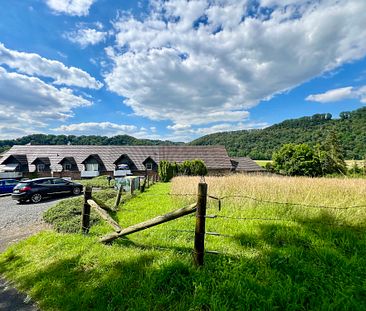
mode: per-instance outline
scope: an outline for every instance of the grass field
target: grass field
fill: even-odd
[[[251,310],[366,310],[366,208],[355,208],[344,210],[323,208],[329,206],[339,208],[357,205],[366,206],[366,179],[323,179],[245,176],[236,175],[231,177],[207,177],[209,195],[227,197],[221,201],[221,211],[218,211],[218,202],[212,199],[208,200],[208,214],[223,217],[207,219],[207,231],[220,233],[226,236],[206,236],[206,249],[220,254],[206,254],[204,268],[196,269],[192,263],[192,253],[195,218],[190,216],[146,230],[116,241],[110,246],[102,245],[97,242],[98,238],[111,230],[101,221],[93,226],[88,237],[73,233],[44,232],[13,246],[0,256],[0,272],[37,300],[43,310]],[[178,177],[170,184],[158,184],[119,207],[120,211],[113,216],[124,227],[128,226],[194,202],[199,178]],[[80,209],[80,202],[74,198],[63,202]],[[259,201],[288,202],[286,205]],[[107,204],[112,204],[113,200],[106,194]],[[324,207],[315,209],[309,205],[320,205]],[[193,194],[184,197],[178,194]]]

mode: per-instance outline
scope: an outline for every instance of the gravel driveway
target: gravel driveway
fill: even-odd
[[[0,196],[0,252],[4,251],[7,246],[15,242],[48,227],[43,221],[42,218],[42,213],[64,198],[51,199],[45,200],[37,204],[26,203],[24,204],[20,204],[9,196]]]

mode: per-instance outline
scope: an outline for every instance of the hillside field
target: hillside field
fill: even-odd
[[[110,245],[103,245],[98,242],[99,238],[112,230],[101,221],[95,221],[88,237],[77,233],[63,233],[66,227],[58,226],[61,232],[45,231],[13,246],[0,255],[0,272],[38,302],[42,310],[281,310],[366,310],[366,179],[327,179],[235,175],[225,177],[206,177],[209,195],[220,199],[220,211],[218,199],[208,198],[206,231],[214,234],[206,235],[206,250],[216,252],[206,254],[204,267],[197,269],[192,263],[195,217],[187,216],[115,241]],[[200,177],[177,177],[170,183],[160,183],[120,205],[120,210],[113,215],[123,228],[179,208],[196,201],[196,193]],[[49,215],[64,217],[66,209],[72,209],[75,217],[82,206],[82,197],[64,200],[49,211]],[[109,205],[113,205],[115,193],[110,189],[100,191],[95,195]]]

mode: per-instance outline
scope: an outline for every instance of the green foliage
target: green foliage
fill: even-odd
[[[313,149],[306,144],[294,145],[296,144],[286,144],[273,154],[273,167],[275,171],[281,174],[292,176],[310,176],[312,177],[321,175],[321,167],[320,162],[318,157],[315,153]]]
[[[180,164],[174,163],[164,160],[160,162],[159,166],[158,171],[161,181],[166,182],[170,181],[171,179],[179,174],[189,176],[206,176],[208,171],[204,161],[196,159],[197,160],[185,160]]]
[[[107,176],[103,175],[101,176],[100,176],[89,179],[75,180],[75,182],[77,182],[83,185],[84,186],[90,186],[98,188],[103,188],[101,189],[109,188],[113,187],[115,184],[115,180],[113,179],[110,181],[110,185],[108,181]]]
[[[224,145],[231,156],[248,156],[253,159],[262,160],[266,160],[271,159],[273,152],[279,149],[282,145],[290,143],[297,144],[305,143],[312,147],[325,140],[330,130],[335,129],[339,134],[339,140],[344,149],[344,155],[346,159],[364,159],[366,152],[366,106],[352,112],[345,112],[340,114],[340,119],[331,119],[330,114],[317,114],[311,117],[304,117],[297,119],[290,119],[263,129],[258,129],[216,133],[204,136],[190,143],[193,145]]]
[[[159,162],[158,172],[161,181],[166,182],[170,181],[175,175],[174,175],[176,172],[176,164],[174,164],[168,161],[164,160]]]
[[[133,137],[126,135],[118,135],[113,137],[99,136],[94,135],[86,136],[64,135],[54,135],[38,134],[34,134],[11,140],[0,140],[0,153],[9,149],[14,145],[24,145],[28,144],[37,145],[64,145],[68,144],[77,145],[178,145],[183,143],[178,143],[169,141],[165,141],[144,139],[137,139]]]
[[[347,166],[343,157],[343,150],[338,138],[337,133],[332,129],[322,144],[318,144],[315,148],[313,148],[306,144],[301,144],[297,145],[293,144],[287,144],[273,154],[273,170],[278,173],[293,176],[321,176],[335,174],[340,174],[345,175],[347,172]]]
[[[83,197],[79,196],[79,197],[72,198],[60,201],[54,206],[48,210],[44,213],[43,218],[45,222],[51,225],[57,232],[72,233],[80,232],[81,228],[81,217],[83,202]],[[116,195],[116,192],[112,190],[104,190],[93,193],[93,198],[98,201],[105,202],[111,206]],[[100,222],[100,218],[92,209],[90,217],[90,223],[92,226]]]
[[[188,175],[195,176],[203,176],[207,175],[208,170],[205,164],[202,160],[194,160],[190,161],[190,174]]]

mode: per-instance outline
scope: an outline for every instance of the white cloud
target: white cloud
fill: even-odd
[[[66,125],[62,125],[59,127],[54,129],[55,131],[70,132],[90,132],[95,133],[99,131],[113,131],[122,132],[126,133],[127,131],[129,133],[137,130],[137,127],[134,125],[119,124],[108,122],[85,122],[83,123],[78,123]]]
[[[74,16],[85,16],[89,14],[89,10],[92,5],[97,0],[45,0],[47,5],[56,13],[63,13]]]
[[[150,131],[143,127],[139,128],[134,125],[118,124],[110,122],[85,122],[83,123],[78,123],[66,125],[62,125],[56,128],[53,128],[52,131],[62,134],[85,135],[98,135],[109,136],[109,137],[117,135],[128,135],[132,136],[136,138],[142,138],[146,139],[148,138],[153,139],[157,139],[158,135],[152,133],[156,133],[156,128],[152,127],[151,126]]]
[[[70,41],[78,44],[83,48],[87,47],[89,45],[95,45],[105,40],[106,36],[107,36],[107,32],[99,31],[95,29],[89,28],[80,28],[78,30],[66,33],[65,34],[64,36]]]
[[[173,130],[174,135],[181,136],[185,134],[187,138],[191,139],[200,136],[218,132],[224,132],[231,131],[244,130],[267,127],[269,124],[265,122],[233,122],[229,123],[222,123],[216,124],[206,127],[201,127],[181,126],[176,124],[172,126],[167,126],[168,130]]]
[[[40,77],[44,77],[54,79],[53,84],[58,85],[76,86],[79,87],[95,89],[99,89],[104,85],[86,72],[76,67],[68,67],[58,61],[46,59],[35,53],[26,53],[8,49],[0,42],[0,64],[5,64],[11,68],[15,69],[19,72]]]
[[[39,128],[45,128],[50,121],[62,121],[73,116],[73,109],[84,106],[90,106],[92,102],[80,96],[75,95],[70,88],[61,88],[59,89],[52,85],[50,85],[35,77],[31,77],[21,74],[7,71],[0,65],[0,111],[2,112],[0,118],[0,136],[4,137],[8,135],[8,137],[16,133],[21,133],[28,134],[32,132],[39,132]]]
[[[334,102],[349,99],[359,99],[362,103],[366,103],[366,86],[361,86],[363,87],[346,87],[329,90],[324,93],[319,94],[315,94],[309,95],[306,99],[307,101],[311,101],[323,103]]]
[[[262,6],[256,7],[246,0],[199,0],[195,1],[177,0],[166,2],[157,0],[152,3],[152,11],[143,19],[127,15],[123,16],[115,23],[116,45],[105,50],[115,66],[106,76],[105,80],[109,89],[126,98],[125,103],[131,107],[138,115],[157,120],[166,119],[172,120],[177,126],[208,124],[214,122],[242,121],[247,118],[248,109],[258,104],[262,100],[268,100],[276,94],[289,90],[306,81],[338,67],[345,63],[362,58],[366,53],[366,20],[363,15],[366,10],[366,0],[347,0],[343,1],[329,0],[318,1],[296,0],[279,1],[271,0],[261,0]],[[271,10],[264,10],[264,6],[271,6]]]

